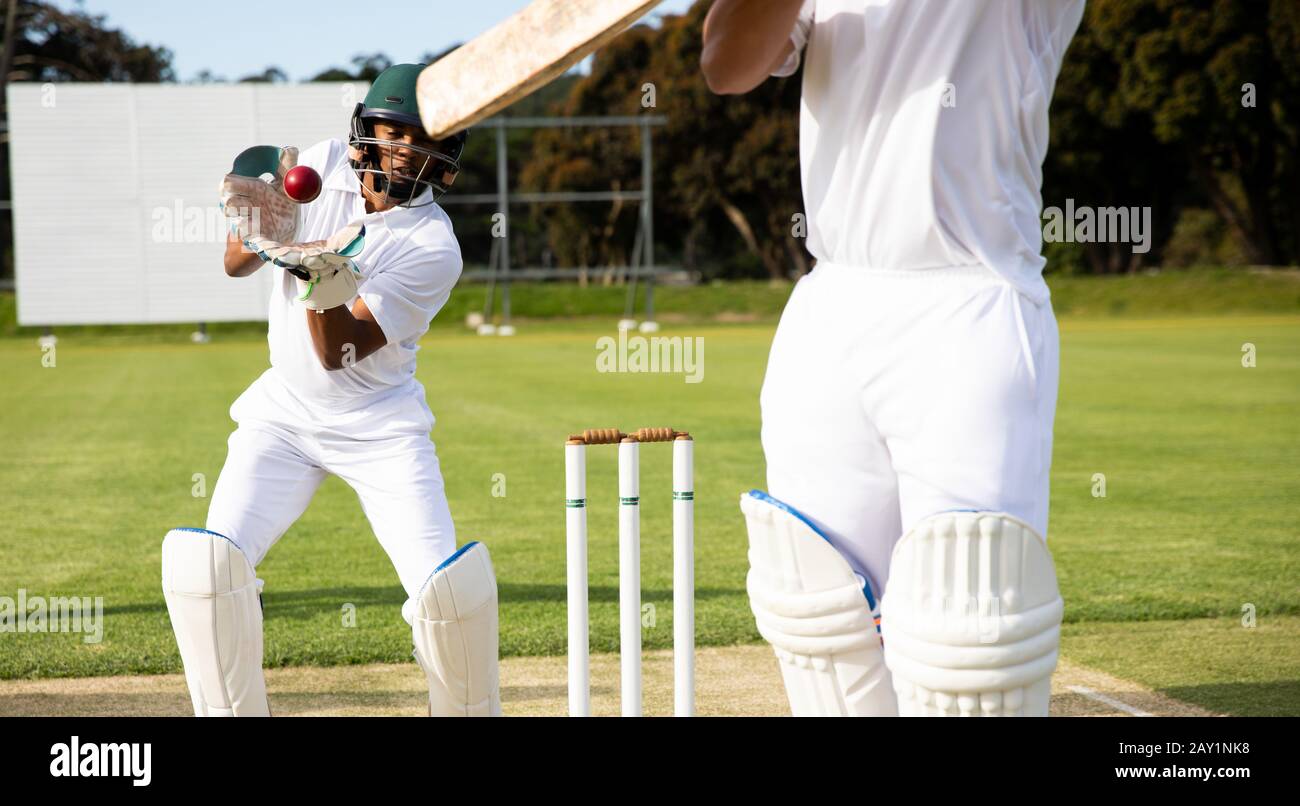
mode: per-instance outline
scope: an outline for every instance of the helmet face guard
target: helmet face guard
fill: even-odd
[[[459,160],[464,148],[467,133],[461,132],[441,141],[436,149],[374,137],[374,121],[420,126],[419,120],[381,109],[367,108],[359,102],[354,109],[349,140],[349,161],[363,187],[385,204],[414,208],[434,203],[451,188],[460,170]],[[371,174],[372,185],[367,187],[366,174]],[[388,171],[383,170],[384,161],[390,166]]]

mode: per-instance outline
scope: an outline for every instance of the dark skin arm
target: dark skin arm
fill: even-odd
[[[789,39],[802,5],[802,0],[714,0],[704,23],[701,68],[710,89],[717,94],[743,94],[755,89],[792,53],[793,46]]]
[[[243,277],[253,274],[264,263],[259,256],[243,249],[242,241],[233,233],[228,233],[227,246],[224,255],[224,268],[228,276],[235,277]]]
[[[361,361],[387,344],[386,337],[363,300],[358,298],[350,309],[346,306],[339,306],[320,313],[305,308],[309,329],[318,358],[327,370],[338,370]],[[230,233],[224,257],[225,272],[232,277],[246,277],[257,271],[263,263],[259,256],[245,251],[239,238]]]
[[[325,369],[333,371],[354,365],[386,345],[387,339],[362,298],[358,298],[350,309],[345,304],[320,312],[306,308],[308,326],[317,355]]]

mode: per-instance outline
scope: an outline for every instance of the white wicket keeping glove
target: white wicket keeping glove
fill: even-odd
[[[348,303],[355,297],[361,275],[352,258],[360,254],[364,247],[365,233],[364,222],[357,220],[341,229],[325,240],[298,244],[261,243],[258,255],[264,259],[284,268],[297,278],[300,302],[310,309],[322,311]]]
[[[251,251],[261,251],[257,246],[264,241],[283,243],[293,240],[298,224],[298,205],[283,193],[282,184],[284,175],[297,164],[298,149],[291,147],[255,146],[242,152],[235,158],[231,172],[224,177],[220,187],[220,204],[233,231]]]

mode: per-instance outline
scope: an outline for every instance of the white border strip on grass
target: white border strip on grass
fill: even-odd
[[[1083,686],[1068,686],[1071,691],[1136,717],[1151,717],[1155,714],[1138,709],[1123,702]]]

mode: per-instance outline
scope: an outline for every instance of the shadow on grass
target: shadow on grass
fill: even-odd
[[[1157,689],[1160,693],[1201,707],[1211,711],[1237,716],[1300,716],[1300,680],[1281,680],[1267,683],[1225,683],[1190,686],[1174,686]]]
[[[348,586],[291,590],[281,589],[269,590],[263,593],[264,612],[268,618],[306,619],[318,617],[322,610],[336,610],[345,603],[359,607],[394,607],[400,609],[406,598],[404,589],[395,586]],[[550,602],[562,605],[567,601],[566,586],[550,584],[498,584],[499,601],[504,606],[521,603]],[[160,593],[157,601],[105,607],[105,617],[132,614],[154,614],[166,617],[166,604]],[[590,602],[615,603],[619,602],[619,590],[617,585],[598,585],[589,587],[588,596]],[[695,601],[733,597],[746,597],[746,591],[736,588],[696,588]],[[642,602],[672,602],[672,588],[643,588],[641,592]]]

